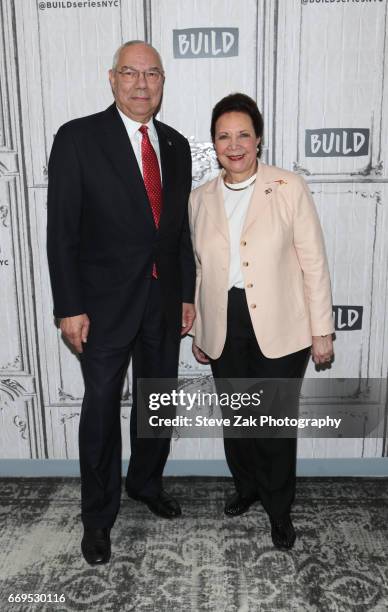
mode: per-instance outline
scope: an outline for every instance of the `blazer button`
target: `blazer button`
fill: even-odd
[[[241,242],[241,246],[246,246],[246,244],[247,244],[245,240],[242,240]]]
[[[247,288],[252,288],[253,287],[253,283],[248,283],[247,286]]]
[[[242,265],[246,267],[250,264],[247,262],[243,262],[243,264]]]
[[[254,309],[256,308],[256,304],[251,304],[251,308]]]

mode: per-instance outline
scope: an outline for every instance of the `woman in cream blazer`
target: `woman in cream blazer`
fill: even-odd
[[[243,94],[231,94],[217,103],[212,113],[211,133],[218,160],[222,168],[219,176],[193,191],[189,203],[189,216],[197,269],[196,306],[193,352],[198,361],[211,364],[214,378],[302,378],[311,349],[313,359],[317,364],[329,362],[333,355],[332,335],[333,327],[330,281],[321,227],[309,189],[300,176],[273,166],[264,165],[259,160],[264,122],[254,100]],[[230,516],[242,514],[259,498],[270,518],[273,543],[280,548],[291,548],[296,538],[290,515],[295,488],[296,438],[267,439],[263,438],[224,438],[226,458],[234,480],[236,492],[226,503],[225,513]]]

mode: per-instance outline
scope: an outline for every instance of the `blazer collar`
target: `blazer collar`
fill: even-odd
[[[223,194],[223,182],[225,171],[221,170],[220,174],[214,179],[209,182],[205,189],[205,193],[204,204],[208,213],[217,227],[227,240],[229,240],[229,231],[228,222],[225,210]],[[242,232],[243,235],[247,230],[256,220],[272,199],[272,189],[265,180],[263,164],[259,162],[258,167],[256,181],[249,205]]]
[[[224,171],[222,170],[219,175],[205,186],[204,193],[203,204],[205,207],[208,214],[212,219],[219,232],[229,241],[229,228],[225,210],[223,194],[223,186],[222,188]]]
[[[273,195],[273,191],[269,184],[265,182],[265,167],[259,160],[256,180],[250,203],[248,209],[245,219],[242,231],[242,235],[246,232],[251,225],[255,222],[272,200]]]

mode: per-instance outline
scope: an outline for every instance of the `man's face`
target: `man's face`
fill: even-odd
[[[158,56],[153,49],[143,44],[139,43],[125,48],[121,51],[118,62],[117,70],[109,70],[109,79],[117,106],[122,112],[135,121],[143,123],[147,123],[154,114],[159,105],[163,91],[164,79],[163,75],[156,83],[146,79],[145,74],[140,74],[135,80],[131,81],[124,75],[119,72],[128,68],[142,72],[147,70],[156,69],[162,72],[163,70]]]

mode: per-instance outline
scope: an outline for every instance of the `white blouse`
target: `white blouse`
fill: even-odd
[[[230,244],[230,256],[229,279],[228,290],[233,287],[244,288],[244,283],[241,269],[240,250],[240,240],[245,219],[254,187],[256,174],[245,181],[238,183],[227,183],[228,187],[223,184],[223,191],[225,211],[228,220]]]

